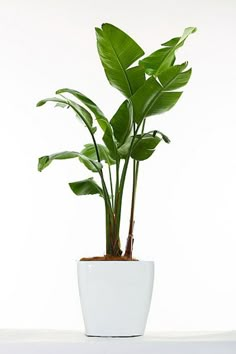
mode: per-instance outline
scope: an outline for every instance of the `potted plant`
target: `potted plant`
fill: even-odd
[[[57,106],[70,108],[79,120],[82,120],[90,135],[90,141],[80,152],[74,151],[65,151],[40,157],[38,163],[38,170],[41,171],[51,164],[52,160],[60,160],[74,158],[78,159],[99,181],[91,177],[87,179],[69,183],[70,188],[77,196],[95,194],[103,198],[105,209],[106,241],[106,254],[100,257],[82,258],[78,263],[78,272],[80,297],[85,325],[86,334],[92,336],[126,336],[143,335],[149,310],[153,285],[154,263],[150,261],[138,261],[133,258],[134,226],[135,203],[140,162],[151,157],[160,142],[170,143],[169,137],[157,130],[149,130],[146,126],[146,121],[149,116],[160,114],[170,110],[177,102],[182,94],[179,89],[188,83],[191,75],[191,69],[187,69],[188,63],[176,64],[176,50],[182,46],[189,35],[197,30],[193,27],[186,28],[181,37],[176,37],[162,44],[162,48],[145,57],[143,49],[129,36],[117,27],[107,23],[96,29],[98,52],[109,83],[123,94],[125,98],[111,119],[107,118],[100,108],[89,98],[77,90],[66,88],[57,90],[55,97],[44,99],[38,102],[36,106],[41,106],[48,102],[54,102]],[[129,227],[125,250],[121,247],[120,228],[123,196],[127,173],[129,166],[132,170],[132,190]],[[102,143],[98,141],[96,133],[97,128],[101,129],[102,135]]]

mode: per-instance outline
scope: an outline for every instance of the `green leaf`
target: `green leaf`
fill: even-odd
[[[145,70],[146,74],[156,76],[163,70],[165,70],[174,64],[175,60],[175,53],[170,51],[172,50],[168,47],[166,48],[162,48],[149,55],[149,56],[140,61],[139,63]]]
[[[50,102],[55,102],[59,104],[65,104],[66,106],[67,102],[65,100],[57,98],[58,97],[51,97],[53,98],[48,98],[40,100],[36,105],[36,107],[39,107],[44,105],[45,103]]]
[[[139,66],[134,66],[136,67],[132,67],[126,70],[126,73],[131,87],[131,91],[133,95],[144,83],[145,81],[145,71],[143,67]]]
[[[65,103],[75,111],[76,115],[80,117],[89,127],[90,130],[94,133],[96,128],[91,126],[90,114],[89,113],[86,109],[79,105],[75,102],[71,100],[67,99],[62,99],[64,100],[54,97],[56,98],[48,98],[40,101],[36,106],[40,106],[50,101],[55,102]],[[102,124],[100,120],[100,126],[103,125],[104,134],[103,136],[103,140],[108,149],[109,149],[111,157],[114,159],[118,159],[118,154],[114,135],[112,127],[109,121],[104,117],[104,120],[102,117]]]
[[[97,144],[97,146],[99,154],[101,161],[105,161],[108,165],[112,165],[115,164],[115,160],[111,157],[108,149],[106,146],[99,144]],[[90,159],[95,160],[97,160],[97,156],[95,146],[92,144],[86,144],[84,149],[81,151],[81,155],[82,154]]]
[[[118,153],[121,159],[125,159],[127,156],[130,150],[130,146],[132,141],[132,137],[130,137],[132,136],[128,137],[124,144],[119,147],[118,149]]]
[[[56,91],[56,94],[69,93],[71,94],[79,100],[86,106],[90,109],[90,110],[95,116],[98,123],[103,130],[104,132],[106,128],[106,124],[104,124],[104,120],[107,121],[107,119],[104,114],[98,106],[90,99],[86,96],[80,92],[72,89],[67,88],[63,88]]]
[[[141,71],[134,70],[127,73],[127,69],[138,59],[145,53],[140,46],[129,36],[124,32],[118,28],[110,24],[103,24],[101,29],[96,28],[98,52],[108,80],[112,86],[121,91],[126,97],[130,97],[134,92],[134,88],[140,86]]]
[[[153,75],[156,76],[174,64],[175,58],[175,51],[182,46],[189,35],[193,33],[197,30],[195,27],[189,27],[184,30],[184,31],[182,36],[174,38],[162,44],[165,47],[156,51],[150,55],[139,62],[140,65],[145,68],[145,72],[149,75]]]
[[[102,139],[103,139],[104,142],[110,153],[110,155],[113,159],[117,160],[118,156],[118,154],[116,142],[113,131],[113,129],[109,121],[104,121],[106,125],[106,129]]]
[[[56,159],[58,160],[74,158],[79,156],[77,152],[69,151],[65,151],[63,152],[57,153],[50,155],[43,156],[38,159],[38,171],[42,172],[41,171],[51,164],[52,161]]]
[[[103,167],[101,163],[92,159],[89,158],[81,153],[80,152],[79,157],[80,162],[82,162],[87,168],[93,172],[99,172],[102,168]]]
[[[147,133],[141,134],[143,135],[138,134],[135,139],[134,146],[137,140],[141,138],[141,137],[146,136],[156,137],[156,135],[160,135],[156,138],[159,138],[163,140],[164,142],[169,144],[171,142],[169,138],[164,134],[161,132],[157,130],[154,130]],[[121,158],[124,159],[126,158],[130,150],[131,143],[133,138],[133,136],[130,136],[126,141],[118,150],[118,152]]]
[[[42,172],[41,171],[50,165],[53,160],[60,160],[73,158],[77,158],[79,157],[86,166],[88,168],[94,172],[99,172],[102,168],[102,164],[96,161],[92,160],[80,153],[72,151],[65,151],[63,152],[57,153],[40,157],[38,161],[38,171]]]
[[[163,139],[157,136],[154,136],[150,134],[146,134],[136,140],[132,149],[131,156],[132,158],[136,160],[141,161],[148,159],[154,152],[156,147],[160,142]]]
[[[163,113],[169,110],[176,104],[182,93],[183,92],[165,92],[166,88],[158,83],[154,77],[150,77],[140,89],[135,93],[131,99],[132,101],[134,113],[134,119],[137,124],[140,124],[144,118],[157,114]]]
[[[76,182],[69,183],[69,185],[74,194],[79,195],[77,196],[86,195],[90,195],[98,194],[103,197],[103,191],[101,187],[92,179],[94,178],[91,178],[87,179]]]
[[[166,135],[161,132],[157,130],[153,130],[153,131],[148,132],[150,133],[144,133],[147,134],[153,134],[151,135],[156,136],[156,134],[160,135],[164,142],[169,144],[171,141]]]
[[[125,100],[121,105],[111,120],[110,123],[113,129],[114,135],[119,145],[119,146],[123,145],[130,133],[132,128],[132,120],[131,111],[132,107],[128,101],[129,100]]]
[[[93,129],[93,119],[91,115],[86,109],[75,102],[73,101],[71,101],[69,102],[74,104],[72,105],[76,108],[77,112],[76,114],[77,118],[82,119],[82,121],[92,129]]]
[[[69,108],[68,104],[62,103],[57,103],[56,102],[55,107],[65,108]]]
[[[175,90],[186,85],[188,82],[191,76],[192,70],[190,69],[186,71],[182,71],[186,68],[187,64],[187,61],[186,63],[179,65],[177,65],[173,66],[162,72],[158,75],[158,78],[163,87],[165,87],[165,90]]]
[[[66,98],[61,99],[56,97],[51,97],[53,98],[47,98],[42,100],[38,102],[36,106],[38,107],[43,105],[48,102],[55,102],[61,104],[59,105],[64,104],[72,108],[75,112],[76,113],[76,117],[82,119],[82,120],[89,129],[93,132],[97,131],[96,130],[92,125],[93,125],[93,119],[90,113],[83,107],[79,105],[75,102]]]

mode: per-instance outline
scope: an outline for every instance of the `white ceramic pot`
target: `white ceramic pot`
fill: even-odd
[[[114,337],[129,336],[139,336],[144,334],[146,324],[150,306],[152,294],[154,273],[154,262],[150,261],[78,261],[78,276],[80,299],[84,321],[86,335],[91,336],[110,336]]]

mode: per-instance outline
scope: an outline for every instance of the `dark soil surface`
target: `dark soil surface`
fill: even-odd
[[[87,257],[89,258],[84,257],[79,260],[82,261],[138,261],[138,260],[133,258],[131,259],[127,257],[123,256],[119,256],[103,255],[105,256]]]

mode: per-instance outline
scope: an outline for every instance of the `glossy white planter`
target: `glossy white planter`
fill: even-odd
[[[150,306],[152,294],[154,273],[154,262],[148,261],[78,261],[78,276],[80,299],[84,321],[86,335],[91,336],[112,336],[116,337],[127,336],[139,336],[144,334],[146,324]]]

